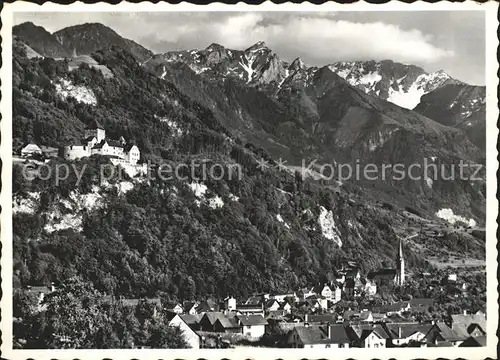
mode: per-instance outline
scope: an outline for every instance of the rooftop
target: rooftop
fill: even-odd
[[[268,325],[268,323],[266,319],[265,319],[260,315],[250,315],[246,316],[242,315],[238,315],[238,319],[244,327],[245,326],[251,326],[264,325]]]

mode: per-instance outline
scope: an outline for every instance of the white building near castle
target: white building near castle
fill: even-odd
[[[127,143],[123,137],[118,140],[107,139],[105,131],[101,124],[95,121],[86,127],[85,132],[85,138],[81,141],[81,145],[75,145],[65,146],[63,153],[65,159],[73,160],[94,155],[108,156],[114,164],[125,164],[136,165],[140,157],[140,150],[136,145]]]

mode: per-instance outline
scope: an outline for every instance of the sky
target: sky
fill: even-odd
[[[340,11],[336,12],[136,12],[84,12],[51,13],[47,12],[16,13],[14,19],[15,24],[30,21],[53,32],[68,26],[91,22],[98,22],[108,26],[124,37],[131,39],[156,53],[172,50],[201,49],[215,42],[232,49],[244,49],[261,40],[284,59],[290,61],[300,56],[306,64],[318,66],[340,61],[373,60],[391,60],[420,66],[429,72],[442,69],[454,78],[476,85],[485,85],[485,17],[483,11],[371,11],[355,12]]]

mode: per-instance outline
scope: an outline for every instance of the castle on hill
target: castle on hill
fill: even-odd
[[[68,160],[73,160],[94,155],[100,155],[109,157],[113,164],[125,164],[136,165],[140,157],[140,150],[136,145],[129,143],[122,137],[118,140],[107,139],[105,130],[101,124],[95,120],[85,128],[85,138],[81,140],[81,144],[65,146],[63,150],[63,157]]]

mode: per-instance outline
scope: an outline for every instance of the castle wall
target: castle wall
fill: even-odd
[[[69,160],[73,160],[81,158],[90,156],[90,149],[88,146],[82,145],[73,145],[69,146],[65,146],[63,151],[63,155],[65,159]]]

